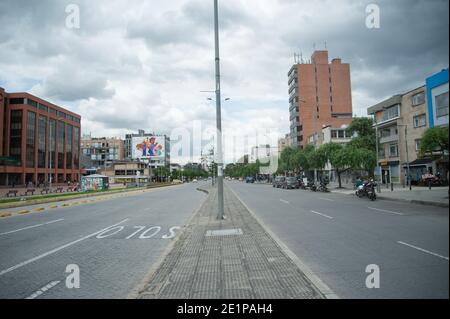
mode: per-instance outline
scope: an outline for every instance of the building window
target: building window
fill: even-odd
[[[445,92],[445,93],[438,95],[435,98],[436,112],[436,116],[437,118],[447,116],[449,115],[449,92]]]
[[[39,116],[38,123],[38,167],[41,168],[45,168],[46,166],[46,136],[47,122],[47,118],[44,116]]]
[[[58,144],[58,168],[63,169],[64,167],[64,147],[65,123],[61,121],[58,121],[58,130],[57,128],[58,134],[57,138]]]
[[[9,100],[9,104],[24,104],[24,98],[12,98],[10,99]]]
[[[38,102],[35,101],[31,99],[27,99],[27,104],[36,108],[38,107]]]
[[[395,105],[384,110],[382,116],[382,121],[386,121],[399,117],[399,105]]]
[[[50,168],[54,168],[55,167],[55,163],[54,161],[55,157],[56,143],[56,120],[52,119],[50,119],[49,124],[49,128],[50,132],[49,141],[50,145],[49,166]]]
[[[72,126],[67,124],[66,124],[66,169],[71,169],[72,167],[72,133],[73,135]]]
[[[30,168],[35,166],[35,148],[36,126],[36,113],[32,112],[27,112],[26,135],[26,166]]]
[[[389,148],[389,156],[392,157],[398,157],[398,144],[391,144]]]
[[[421,139],[416,139],[415,142],[415,149],[416,151],[420,151],[421,143]]]
[[[78,169],[79,167],[79,142],[80,144],[79,135],[79,130],[81,130],[77,127],[74,127],[74,145],[73,149],[74,157],[73,155],[74,163],[74,169]]]
[[[345,134],[344,130],[338,130],[338,137],[341,138],[345,138]]]
[[[423,91],[412,96],[412,105],[415,106],[420,105],[425,103],[425,94]]]
[[[12,110],[10,114],[10,149],[9,153],[11,157],[17,160],[21,160],[22,148],[22,110]]]
[[[55,109],[51,108],[49,110],[50,114],[55,114],[56,116],[57,112]]]
[[[337,138],[337,131],[335,130],[331,130],[331,138]]]
[[[48,107],[44,105],[39,103],[38,106],[39,110],[41,110],[47,112],[48,112]]]
[[[426,126],[426,114],[422,114],[413,117],[413,124],[415,128]]]

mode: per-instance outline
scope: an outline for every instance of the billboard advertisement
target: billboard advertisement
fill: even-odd
[[[148,137],[132,137],[132,159],[141,159],[160,158],[165,156],[165,140],[164,136],[152,136]]]

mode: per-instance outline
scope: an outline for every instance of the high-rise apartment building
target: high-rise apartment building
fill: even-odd
[[[302,147],[308,144],[317,144],[321,138],[323,126],[330,126],[336,128],[350,124],[352,120],[352,105],[350,71],[350,65],[347,63],[342,63],[341,59],[337,58],[333,59],[330,64],[328,57],[328,51],[315,51],[312,56],[309,62],[300,61],[292,66],[288,74],[289,96],[290,128],[290,134],[293,146]]]

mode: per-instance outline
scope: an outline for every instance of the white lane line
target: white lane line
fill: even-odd
[[[44,223],[44,225],[46,225],[54,223],[65,220],[63,219],[58,219],[56,220],[55,220]]]
[[[312,213],[325,217],[329,219],[333,219],[333,217],[327,215],[316,211],[311,210],[311,214]]]
[[[4,235],[13,233],[28,229],[34,228],[37,227],[44,225],[42,224],[38,224],[30,226],[29,226],[22,228],[6,232],[2,233],[0,233],[0,235]]]
[[[405,214],[397,212],[381,209],[380,209],[372,207],[368,207],[368,209],[375,210],[377,211],[389,213],[397,215],[403,215]]]
[[[329,201],[333,201],[335,200],[327,198],[319,197],[319,199]]]
[[[443,256],[439,254],[432,252],[416,246],[400,241],[397,241],[397,243],[408,246],[409,247],[413,248],[420,251],[433,255],[440,258],[444,259],[448,261],[449,259],[449,257]]]
[[[50,255],[63,249],[71,246],[84,240],[97,235],[98,234],[107,230],[110,228],[117,226],[129,220],[130,219],[125,219],[120,222],[116,224],[107,227],[101,230],[73,241],[54,249],[25,261],[18,264],[7,269],[0,271],[0,276],[22,267],[28,264],[43,258]]]
[[[282,199],[280,199],[280,201],[286,204],[290,204],[290,202],[286,200]]]
[[[29,229],[34,228],[41,226],[51,224],[60,221],[65,220],[63,219],[57,219],[59,220],[54,220],[49,222],[38,224],[14,230],[6,232],[0,233],[0,235],[4,235],[13,233],[18,232],[20,231]]]
[[[24,299],[34,299],[41,295],[45,292],[59,284],[62,281],[54,281],[52,282],[51,282],[45,286],[41,288],[26,298]]]

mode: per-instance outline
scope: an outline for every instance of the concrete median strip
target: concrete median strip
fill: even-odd
[[[27,214],[31,212],[28,210],[22,210],[17,212],[19,213],[17,214]]]
[[[0,218],[3,218],[12,216],[12,214],[8,212],[3,212],[5,213],[0,213]]]
[[[147,280],[137,297],[143,299],[173,298],[182,299],[239,299],[246,298],[271,299],[332,298],[337,296],[318,280],[312,279],[311,272],[305,273],[287,252],[279,245],[231,190],[225,187],[224,198],[226,220],[216,220],[217,193],[216,189],[212,189],[206,200],[182,233],[172,249]]]

